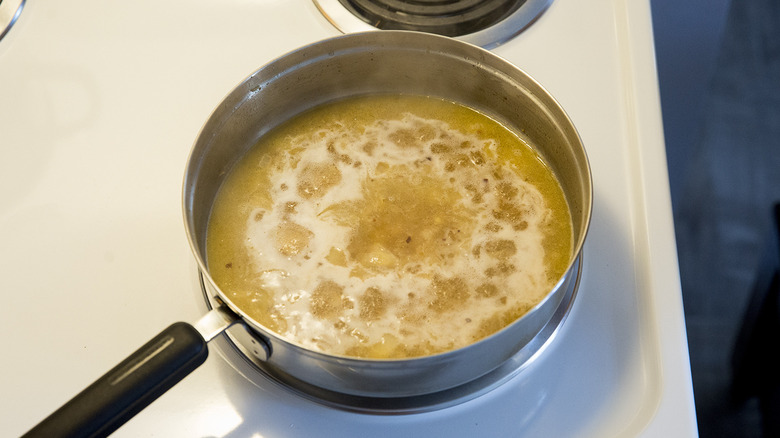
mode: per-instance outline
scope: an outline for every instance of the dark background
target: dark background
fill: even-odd
[[[753,292],[763,252],[771,242],[772,205],[780,200],[780,0],[651,0],[663,115],[684,306],[699,430],[702,437],[746,437],[777,436],[762,432],[761,415],[756,397],[737,404],[731,398],[733,349]],[[780,336],[765,342],[766,350],[776,352],[780,347]]]

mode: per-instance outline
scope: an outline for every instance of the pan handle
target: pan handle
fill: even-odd
[[[99,437],[109,435],[203,363],[208,355],[207,341],[220,333],[240,319],[224,306],[220,306],[212,310],[201,318],[195,326],[182,322],[174,323],[93,383],[24,435],[23,438],[42,437]]]

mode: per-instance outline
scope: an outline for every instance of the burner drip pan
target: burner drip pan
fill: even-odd
[[[490,392],[521,372],[550,344],[570,312],[580,281],[583,255],[581,253],[572,268],[570,281],[559,305],[546,325],[529,343],[496,369],[476,379],[459,386],[434,393],[409,397],[391,397],[387,398],[358,396],[331,391],[309,384],[287,374],[277,368],[268,366],[257,354],[257,348],[246,342],[246,330],[240,324],[229,329],[211,344],[217,348],[219,354],[238,372],[257,386],[262,386],[270,382],[304,398],[323,405],[348,411],[370,414],[410,414],[434,411],[463,403]],[[213,308],[217,303],[199,272],[201,287],[208,307]]]
[[[17,20],[25,4],[25,0],[0,0],[0,41],[6,35]]]
[[[371,30],[409,30],[437,34],[456,38],[486,48],[495,47],[517,35],[534,22],[547,8],[553,0],[313,0],[320,11],[334,26],[344,33],[361,32]]]

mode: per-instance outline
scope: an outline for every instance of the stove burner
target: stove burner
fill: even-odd
[[[527,0],[339,0],[346,8],[376,27],[385,30],[414,30],[454,37],[472,33],[485,29],[503,20],[523,5]]]
[[[0,41],[6,35],[18,18],[21,12],[25,2],[25,0],[0,0]]]
[[[313,0],[320,11],[334,26],[344,33],[360,32],[374,30],[407,30],[427,32],[452,37],[486,48],[492,48],[510,39],[520,33],[538,18],[552,2],[552,0]]]

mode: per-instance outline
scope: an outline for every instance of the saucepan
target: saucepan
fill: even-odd
[[[499,367],[532,340],[550,320],[572,282],[590,221],[592,201],[591,175],[586,153],[575,127],[561,106],[541,85],[517,67],[484,49],[447,37],[408,31],[378,31],[338,36],[298,49],[269,63],[247,77],[219,103],[197,137],[186,167],[183,188],[183,208],[186,232],[204,282],[217,305],[193,325],[181,321],[170,326],[30,431],[29,436],[108,435],[205,361],[208,354],[207,343],[233,325],[240,327],[245,352],[268,368],[322,390],[376,399],[423,396],[467,384]],[[307,348],[273,332],[247,315],[211,278],[206,253],[206,231],[212,204],[226,175],[240,157],[267,132],[298,114],[322,104],[348,97],[376,93],[400,93],[433,96],[465,104],[524,134],[552,168],[559,179],[571,211],[574,234],[574,249],[568,271],[538,305],[502,330],[462,348],[434,355],[404,359],[367,359],[327,354]]]

